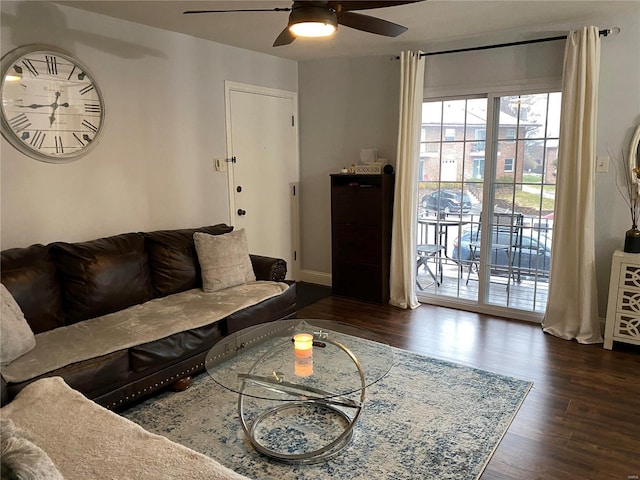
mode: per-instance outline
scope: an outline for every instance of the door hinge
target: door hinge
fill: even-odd
[[[293,196],[296,196],[296,187],[294,184],[292,187],[292,192]]]
[[[294,251],[293,254],[293,258],[295,262],[297,259],[297,251]]]
[[[295,118],[292,114],[291,119],[291,126],[294,127],[295,125]]]

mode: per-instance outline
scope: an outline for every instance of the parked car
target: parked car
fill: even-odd
[[[512,249],[513,263],[513,268],[519,268],[522,275],[528,275],[541,274],[548,275],[550,265],[551,249],[551,239],[536,230],[530,230],[524,229],[522,235]],[[463,233],[461,237],[454,240],[452,258],[466,265],[468,261],[472,259],[471,249],[469,243],[476,238],[476,230],[469,230]],[[508,267],[509,263],[508,251],[504,249],[496,249],[492,251],[490,262],[493,267]],[[501,231],[494,235],[491,241],[495,244],[509,245],[514,239],[508,231]]]
[[[471,209],[471,200],[469,195],[450,190],[438,190],[431,193],[424,195],[421,202],[422,207],[429,211],[449,213],[453,214],[470,213]]]

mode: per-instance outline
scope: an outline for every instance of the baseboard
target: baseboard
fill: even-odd
[[[300,270],[299,275],[299,281],[311,283],[321,285],[328,286],[332,286],[332,277],[330,273],[321,272],[308,270]]]

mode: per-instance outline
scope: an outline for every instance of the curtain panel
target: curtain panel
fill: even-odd
[[[596,281],[594,220],[595,214],[595,177],[596,129],[600,52],[600,41],[598,28],[593,26],[570,32],[567,38],[564,62],[557,181],[553,242],[548,301],[545,316],[542,324],[544,331],[559,337],[587,344],[602,342],[597,303],[597,285]]]
[[[419,156],[424,79],[425,59],[419,52],[404,51],[400,54],[401,70],[399,124],[393,216],[391,255],[390,288],[390,304],[405,309],[419,307],[419,303],[415,292],[416,272],[416,244],[415,233],[417,225],[417,172]]]

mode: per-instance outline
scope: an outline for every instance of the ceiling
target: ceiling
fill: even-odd
[[[182,11],[205,9],[291,7],[292,1],[288,0],[75,0],[54,2],[134,22],[298,61],[330,57],[387,54],[396,55],[405,49],[438,50],[443,44],[450,48],[459,48],[497,42],[515,41],[567,32],[557,29],[557,25],[564,24],[571,26],[573,22],[615,11],[639,11],[640,1],[589,0],[549,1],[505,0],[494,1],[430,0],[418,3],[358,12],[388,20],[408,27],[408,31],[395,39],[362,32],[341,26],[331,39],[298,39],[290,45],[272,48],[273,41],[287,24],[288,12],[256,12],[184,15]],[[573,28],[582,27],[583,23],[576,23]],[[599,25],[600,29],[614,25]]]

